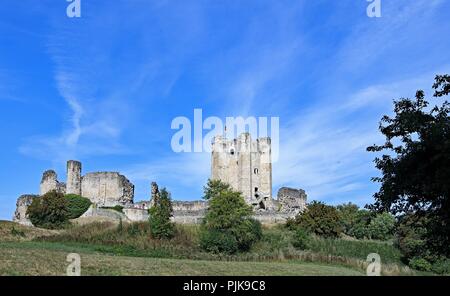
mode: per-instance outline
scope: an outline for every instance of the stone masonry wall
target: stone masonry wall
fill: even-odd
[[[31,222],[28,218],[26,214],[27,209],[29,205],[31,205],[32,202],[34,198],[39,197],[36,195],[23,195],[18,198],[18,199],[16,203],[16,210],[13,217],[13,221],[20,224],[29,226],[33,226]]]
[[[88,198],[99,206],[104,207],[112,207],[116,205],[125,205],[133,203],[134,193],[134,185],[125,177],[116,172],[98,172],[94,173],[89,173],[82,177],[81,186],[81,196]]]
[[[66,185],[63,183],[58,181],[56,172],[52,170],[48,170],[43,173],[42,179],[40,185],[40,195],[42,195],[46,194],[46,193],[54,190],[60,193],[66,194]]]
[[[212,149],[211,174],[211,179],[217,179],[229,184],[233,189],[242,193],[247,203],[255,209],[269,209],[273,208],[272,199],[272,175],[271,152],[271,142],[270,138],[260,138],[253,142],[249,133],[243,133],[237,139],[229,140],[222,136],[218,136],[214,138]]]

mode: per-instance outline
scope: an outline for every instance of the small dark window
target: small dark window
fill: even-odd
[[[258,187],[255,187],[255,192],[258,192]]]
[[[234,149],[231,149],[230,152],[231,155],[234,155],[235,153]]]
[[[254,170],[254,174],[258,174],[259,172],[258,168],[255,168]]]
[[[263,202],[261,201],[259,204],[260,209],[265,209],[266,208]]]

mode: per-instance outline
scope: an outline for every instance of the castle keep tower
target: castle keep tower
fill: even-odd
[[[267,209],[272,207],[272,175],[271,152],[271,142],[270,138],[260,138],[253,142],[249,133],[243,133],[237,139],[229,140],[222,136],[218,136],[214,138],[212,149],[212,158],[211,179],[217,179],[222,181],[231,185],[233,189],[242,193],[247,203],[251,205],[256,209]]]
[[[67,163],[67,178],[66,193],[68,194],[72,194],[81,195],[81,162],[70,160]]]

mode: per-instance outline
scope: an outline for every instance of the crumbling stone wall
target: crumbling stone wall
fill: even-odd
[[[49,192],[54,190],[60,193],[65,194],[66,192],[66,184],[58,181],[56,172],[52,170],[48,170],[43,173],[43,174],[40,185],[40,195],[43,195]]]
[[[305,211],[306,207],[307,196],[304,190],[300,189],[296,189],[284,187],[279,189],[277,196],[277,200],[279,205],[279,211],[283,213],[289,213],[295,215],[299,213]]]
[[[123,211],[128,220],[135,222],[140,221],[148,221],[149,217],[149,214],[147,209],[135,208],[124,208]]]
[[[208,202],[204,201],[173,201],[173,214],[172,221],[182,224],[197,224],[201,223],[208,207]]]
[[[118,205],[127,205],[133,203],[134,193],[134,185],[124,176],[116,172],[97,172],[93,173],[89,173],[82,177],[81,184],[81,194],[82,196],[90,199],[91,201],[99,206],[108,207],[112,207]]]
[[[16,203],[16,210],[13,217],[13,221],[20,224],[29,226],[33,226],[31,222],[26,214],[27,209],[29,205],[31,205],[32,202],[34,198],[38,197],[38,195],[23,195],[18,198],[18,199]]]

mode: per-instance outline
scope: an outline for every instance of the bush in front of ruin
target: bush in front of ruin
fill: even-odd
[[[204,189],[205,193],[205,198],[209,200],[209,207],[201,226],[200,235],[200,246],[205,250],[211,252],[232,254],[238,251],[248,251],[255,242],[261,239],[262,235],[261,223],[252,218],[252,208],[247,205],[241,193],[233,190],[226,184],[220,181],[210,179]]]
[[[65,197],[67,201],[67,208],[69,213],[68,216],[69,219],[74,219],[78,218],[86,212],[92,203],[91,202],[88,198],[82,197],[78,195],[72,194],[66,194]]]
[[[303,229],[299,228],[295,230],[292,240],[292,245],[296,248],[300,250],[305,250],[309,248],[310,247],[311,237],[308,232]]]
[[[337,237],[341,234],[342,230],[342,226],[339,214],[336,208],[317,201],[313,201],[310,205],[309,203],[307,210],[297,215],[295,219],[288,222],[288,227],[296,229],[299,228],[303,229],[308,232],[313,233],[320,236],[333,238]]]
[[[171,219],[173,213],[172,202],[170,197],[170,193],[164,188],[163,188],[158,198],[154,200],[154,204],[149,210],[149,218],[151,237],[159,239],[168,239],[172,238],[175,234],[175,226]]]
[[[55,191],[51,191],[41,196],[33,199],[31,204],[27,210],[27,214],[31,222],[34,226],[43,228],[52,229],[57,229],[62,228],[68,223],[69,215],[68,206],[68,202],[64,195]]]

